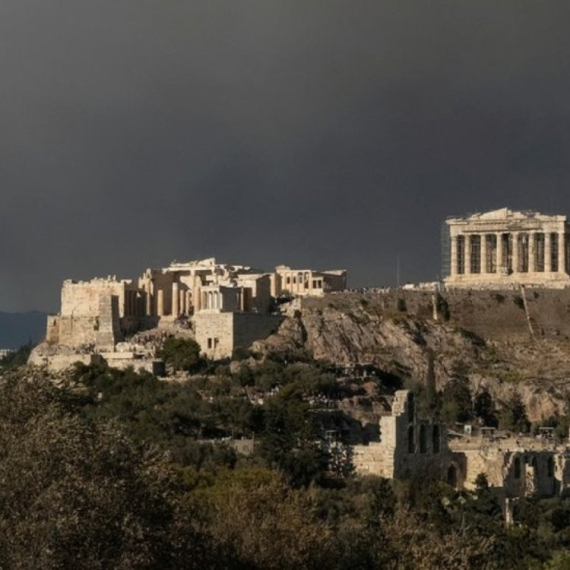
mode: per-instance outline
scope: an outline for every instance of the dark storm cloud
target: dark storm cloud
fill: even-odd
[[[570,213],[569,175],[570,47],[567,37],[570,9],[568,2],[344,1],[105,1],[5,0],[0,8],[0,309],[57,308],[60,280],[111,274],[133,277],[147,266],[214,255],[225,261],[249,263],[268,268],[283,261],[297,266],[348,267],[353,285],[394,282],[396,257],[400,258],[403,279],[428,280],[439,275],[439,225],[447,215],[504,206]]]

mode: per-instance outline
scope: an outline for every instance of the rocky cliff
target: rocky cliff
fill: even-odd
[[[456,291],[442,294],[422,291],[392,291],[372,293],[350,293],[330,295],[320,299],[313,298],[295,302],[285,308],[286,318],[277,333],[255,346],[259,351],[307,348],[317,359],[324,359],[340,365],[371,364],[406,381],[425,382],[431,365],[439,388],[459,373],[468,376],[474,393],[486,387],[500,404],[517,392],[524,398],[531,421],[545,419],[557,412],[564,412],[570,389],[570,292],[547,290],[516,291],[486,292]]]

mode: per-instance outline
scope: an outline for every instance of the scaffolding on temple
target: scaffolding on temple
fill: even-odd
[[[449,225],[444,221],[441,226],[441,275],[440,279],[443,281],[444,279],[450,276],[451,271],[450,246],[450,230]]]

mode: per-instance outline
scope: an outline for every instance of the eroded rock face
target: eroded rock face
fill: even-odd
[[[260,351],[295,349],[303,348],[311,351],[315,358],[327,360],[339,365],[370,364],[406,379],[420,379],[425,378],[432,358],[436,380],[444,384],[463,359],[476,360],[485,344],[481,340],[440,323],[404,316],[388,317],[373,315],[359,309],[347,311],[330,307],[320,309],[304,309],[297,311],[293,317],[286,318],[277,332],[264,341],[256,343],[255,348]]]
[[[499,404],[509,401],[515,393],[519,393],[527,407],[528,418],[532,421],[543,420],[557,413],[564,413],[565,401],[570,392],[570,342],[564,338],[536,339],[518,337],[512,341],[483,339],[468,331],[443,321],[434,319],[430,310],[423,310],[423,316],[411,315],[404,311],[382,310],[355,297],[351,302],[308,303],[289,313],[276,333],[264,341],[256,343],[254,348],[259,351],[305,349],[311,351],[315,358],[327,360],[339,365],[370,364],[406,380],[425,382],[432,370],[436,385],[440,390],[451,378],[462,375],[470,379],[473,395],[486,388]]]

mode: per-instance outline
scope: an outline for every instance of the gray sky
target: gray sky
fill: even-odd
[[[0,310],[58,309],[60,281],[113,274],[133,278],[149,266],[204,257],[268,268],[284,263],[299,267],[347,268],[352,286],[394,283],[397,254],[403,280],[433,280],[440,271],[440,225],[445,216],[505,206],[570,214],[569,171],[570,76],[569,1],[462,1],[208,0],[1,0],[0,11]]]

